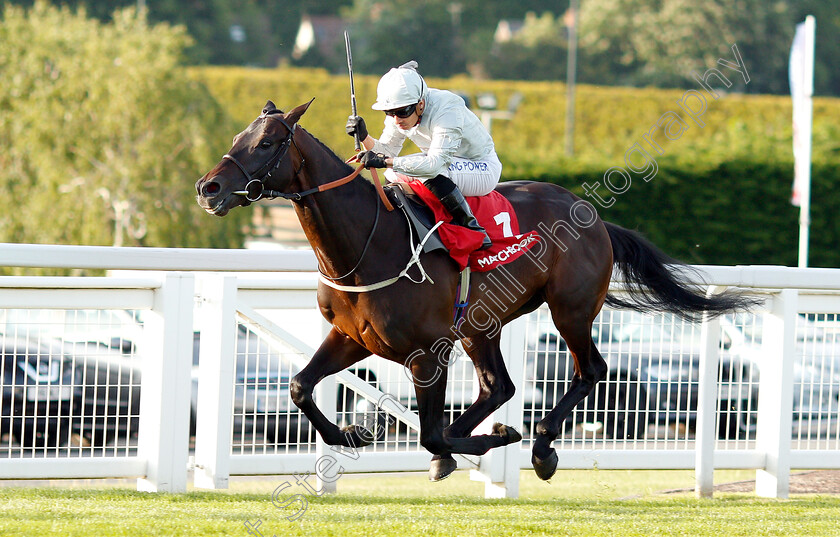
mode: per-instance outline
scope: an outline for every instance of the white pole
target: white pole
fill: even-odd
[[[232,438],[231,429],[233,409],[233,394],[235,378],[236,330],[237,277],[233,275],[212,274],[199,279],[199,295],[203,301],[199,310],[201,314],[201,325],[215,328],[200,331],[200,350],[198,371],[199,379],[196,407],[201,409],[196,416],[195,458],[194,487],[208,489],[227,489],[229,485],[231,442]]]
[[[714,490],[714,454],[717,437],[715,426],[717,395],[717,385],[720,356],[720,319],[705,315],[701,327],[700,369],[698,379],[698,392],[695,445],[695,493],[698,498],[712,498]],[[707,296],[722,292],[727,287],[719,286],[709,286]]]
[[[799,34],[795,40],[791,60],[791,86],[794,116],[795,200],[800,206],[798,267],[808,267],[808,259],[810,215],[810,194],[812,106],[815,35],[815,19],[810,14],[797,28],[797,35],[802,31],[801,42]]]
[[[791,443],[794,388],[793,377],[797,351],[796,326],[799,308],[798,290],[788,288],[781,291],[770,302],[770,311],[764,314],[762,334],[762,360],[759,388],[760,397],[758,401],[755,450],[764,455],[764,466],[756,471],[756,495],[760,497],[779,498],[788,498],[790,489]]]

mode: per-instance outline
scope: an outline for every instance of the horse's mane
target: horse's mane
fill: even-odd
[[[348,175],[354,171],[354,168],[348,164],[340,157],[328,146],[321,141],[315,136],[304,128],[300,126],[297,127],[303,131],[325,150],[327,154],[331,156],[338,161],[342,163]],[[370,180],[366,180],[365,183],[373,189],[373,185]]]
[[[329,155],[335,159],[341,161],[352,173],[353,168],[348,164],[340,157],[328,146],[321,141],[315,136],[304,128],[300,126],[297,127],[302,130],[307,134],[325,150]]]

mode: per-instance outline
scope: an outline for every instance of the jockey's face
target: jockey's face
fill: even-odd
[[[414,111],[409,115],[405,117],[401,117],[398,115],[393,115],[396,125],[403,130],[407,130],[417,125],[419,122],[425,106],[425,101],[421,100],[414,108]]]

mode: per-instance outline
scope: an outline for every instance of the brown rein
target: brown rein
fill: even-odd
[[[309,190],[301,192],[287,193],[271,190],[261,192],[260,197],[274,198],[281,197],[297,201],[308,195],[322,192],[345,185],[355,179],[360,173],[364,166],[360,164],[356,170],[349,175],[344,177],[318,186]],[[370,169],[373,176],[373,183],[376,190],[385,207],[389,212],[395,209],[388,199],[375,168]],[[347,160],[346,163],[352,162],[355,156]],[[241,167],[232,157],[231,159],[236,163]],[[253,200],[248,201],[257,201]]]
[[[341,186],[355,179],[361,172],[364,167],[360,164],[353,173],[343,178],[318,186],[317,191],[322,192]],[[390,202],[385,194],[384,189],[379,179],[378,174],[375,168],[371,168],[370,170],[373,176],[373,182],[377,192],[385,207],[389,211],[393,211],[394,207]],[[352,162],[356,157],[354,156],[344,162],[348,163]]]

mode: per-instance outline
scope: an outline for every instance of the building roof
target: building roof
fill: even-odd
[[[314,47],[323,55],[328,57],[334,54],[336,49],[336,44],[342,37],[346,24],[340,17],[327,15],[321,16],[303,15],[296,38],[292,55],[295,58],[300,58]]]

